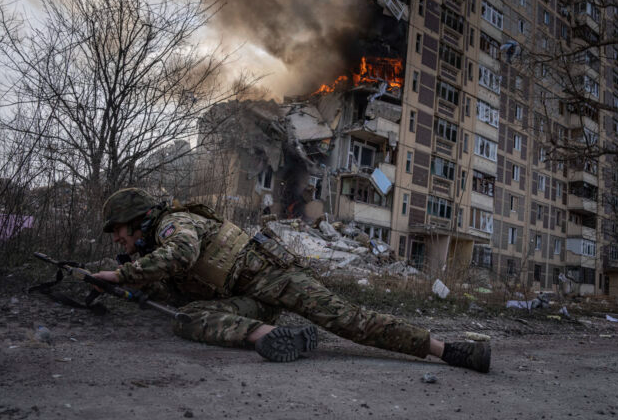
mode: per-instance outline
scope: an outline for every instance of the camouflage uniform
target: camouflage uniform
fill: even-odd
[[[285,309],[305,317],[314,323],[340,336],[358,343],[423,357],[429,352],[429,332],[413,325],[404,319],[363,309],[342,299],[323,286],[315,277],[311,270],[297,265],[292,254],[272,238],[259,243],[242,238],[238,228],[220,219],[210,218],[187,212],[164,213],[157,220],[151,234],[156,244],[156,249],[131,263],[124,264],[118,271],[122,283],[144,290],[153,298],[186,305],[180,309],[193,317],[193,323],[173,325],[175,333],[184,338],[222,346],[247,346],[246,337],[261,325],[274,323],[281,310]],[[215,270],[226,264],[216,255],[219,249],[227,250],[234,257],[228,271],[218,271],[219,278],[209,277],[213,270],[195,269],[207,259]],[[231,250],[240,243],[243,247],[238,250]],[[225,230],[225,238],[221,241],[221,230]]]

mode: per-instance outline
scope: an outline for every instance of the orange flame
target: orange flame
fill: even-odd
[[[352,72],[352,80],[355,86],[366,83],[375,83],[384,82],[388,83],[388,90],[392,90],[403,86],[403,64],[402,59],[398,58],[368,57],[362,57],[359,67],[359,73]],[[318,89],[311,95],[316,95],[332,93],[339,85],[348,80],[348,76],[342,75],[337,78],[331,85],[324,84]]]

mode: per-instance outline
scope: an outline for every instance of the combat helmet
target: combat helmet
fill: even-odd
[[[103,231],[107,233],[113,232],[114,225],[118,224],[127,223],[136,218],[146,213],[151,208],[156,205],[155,199],[144,190],[136,188],[126,188],[113,193],[106,201],[103,206],[103,214],[104,224]]]

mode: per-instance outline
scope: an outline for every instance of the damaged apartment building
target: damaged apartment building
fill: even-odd
[[[301,217],[311,221],[327,213],[331,219],[354,223],[371,237],[390,242],[395,162],[400,128],[402,87],[404,78],[407,23],[404,19],[396,19],[384,3],[377,1],[372,38],[363,42],[362,52],[347,74],[342,75],[333,82],[302,98],[287,98],[282,105],[269,101],[234,101],[217,105],[201,119],[201,131],[206,138],[201,166],[204,181],[197,184],[203,190],[195,194],[196,198],[209,202],[239,222],[247,220],[255,222],[260,215],[273,213],[283,218]],[[400,17],[407,16],[407,8],[393,9]],[[221,182],[208,181],[213,177]]]
[[[271,102],[236,102],[215,107],[211,114],[225,115],[232,133],[218,134],[225,156],[213,167],[222,181],[204,195],[235,206],[235,220],[275,212],[280,218],[302,217],[310,221],[326,213],[335,220],[354,223],[369,235],[389,243],[395,255],[425,272],[442,273],[445,269],[484,266],[502,279],[514,279],[544,291],[558,288],[567,277],[580,293],[618,293],[618,246],[606,230],[612,215],[602,203],[606,196],[605,161],[560,164],[548,161],[538,133],[550,125],[572,136],[582,135],[581,118],[589,135],[616,140],[618,115],[602,110],[578,114],[577,109],[568,109],[555,116],[543,116],[534,99],[537,91],[556,89],[549,80],[521,72],[511,60],[514,45],[536,44],[562,35],[575,18],[593,27],[600,15],[588,16],[589,7],[558,6],[559,2],[528,0],[514,4],[496,0],[455,0],[404,2],[396,0],[377,0],[372,36],[358,41],[362,52],[350,66],[350,70],[306,97],[286,99],[282,105]],[[606,58],[595,57],[581,67],[607,97],[618,98],[616,79],[599,77],[599,73],[616,75]],[[204,132],[216,132],[216,119],[204,116]]]

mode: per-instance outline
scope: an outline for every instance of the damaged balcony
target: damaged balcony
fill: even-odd
[[[360,106],[355,110],[354,121],[345,132],[356,138],[381,145],[385,144],[392,148],[396,148],[398,141],[399,125],[402,109],[400,105],[369,97],[363,113],[360,108],[363,104],[362,98],[356,98],[355,102]]]
[[[392,191],[392,184],[383,172],[376,168],[370,175],[366,173],[348,174],[341,175],[341,191],[339,196],[338,215],[343,220],[353,220],[358,223],[367,224],[389,229],[391,224]]]
[[[598,191],[597,187],[582,181],[577,181],[569,183],[569,191],[567,205],[568,210],[572,212],[579,213],[583,215],[595,215],[597,212],[597,197]]]

